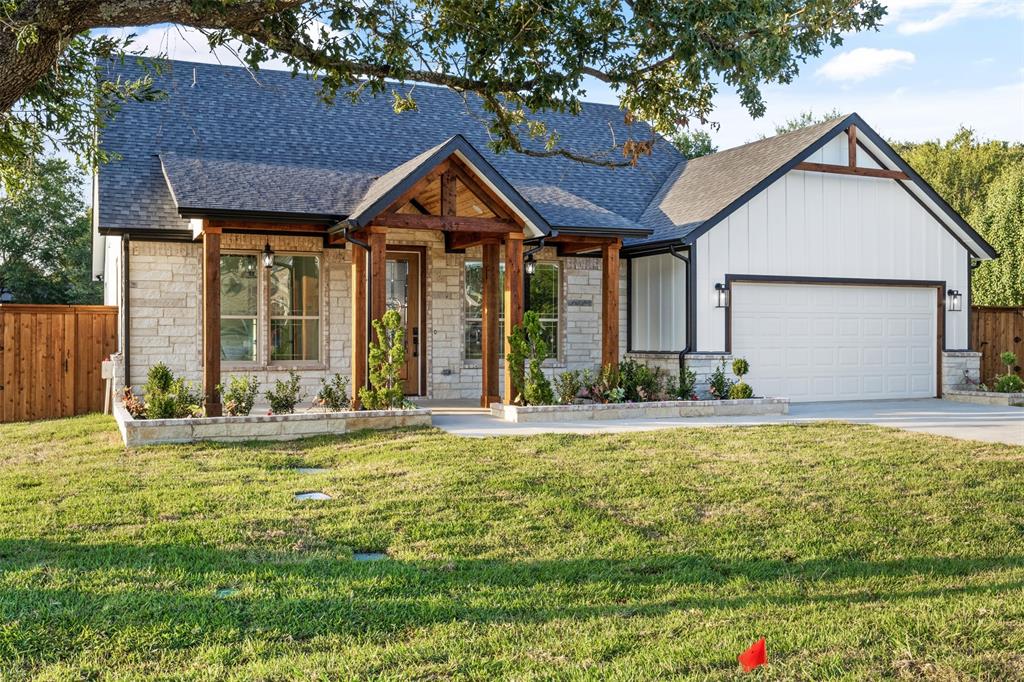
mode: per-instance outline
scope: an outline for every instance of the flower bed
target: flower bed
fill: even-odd
[[[308,412],[295,414],[210,417],[175,419],[134,419],[119,400],[114,402],[114,414],[123,440],[128,447],[166,443],[182,443],[209,441],[289,440],[321,435],[335,435],[362,429],[381,430],[402,427],[431,425],[431,410],[423,409],[329,412]]]
[[[491,403],[491,414],[506,421],[519,423],[527,422],[596,420],[673,418],[686,417],[780,415],[788,413],[789,402],[788,398],[753,398],[734,400],[674,400],[633,403],[603,403],[560,405],[538,405],[522,406]]]
[[[1003,393],[991,391],[956,389],[943,392],[943,398],[954,401],[986,405],[1005,406],[1019,406],[1024,407],[1024,393]]]

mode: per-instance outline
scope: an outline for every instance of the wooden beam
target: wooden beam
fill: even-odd
[[[851,125],[847,130],[848,136],[848,166],[854,169],[857,165],[857,129],[855,125]]]
[[[264,232],[285,233],[322,234],[327,232],[329,225],[314,223],[279,223],[256,221],[248,221],[224,219],[210,219],[205,222],[208,228],[218,228],[224,231]]]
[[[203,297],[203,386],[205,401],[205,412],[207,417],[217,417],[222,415],[222,407],[218,387],[220,383],[221,351],[220,345],[221,341],[221,290],[220,257],[221,228],[204,225],[203,238],[203,270],[204,274]]]
[[[793,169],[805,171],[881,178],[901,180],[906,180],[910,178],[902,171],[896,170],[879,169],[838,165],[807,162],[800,162]]]
[[[619,358],[619,289],[620,261],[619,254],[622,243],[616,242],[602,246],[602,339],[601,362],[602,367],[609,365],[618,366]]]
[[[386,227],[406,229],[426,229],[447,232],[461,232],[466,231],[500,235],[519,230],[519,226],[511,221],[502,219],[453,216],[432,216],[394,213],[376,218],[370,223],[370,227]]]
[[[493,238],[482,245],[482,267],[483,271],[482,292],[482,380],[481,407],[487,408],[493,402],[500,402],[498,367],[501,349],[503,345],[500,336],[499,318],[500,314],[500,279],[499,256],[500,244]]]
[[[460,163],[451,163],[451,172],[457,176],[464,186],[491,210],[494,214],[500,218],[519,220],[519,224],[523,225],[514,212],[508,209],[501,197],[482,182],[478,182],[471,171]]]
[[[520,233],[509,233],[505,239],[505,278],[504,283],[505,315],[506,327],[505,325],[504,354],[506,358],[511,351],[508,336],[514,326],[522,323],[524,307],[523,252],[523,243],[524,235]],[[517,390],[513,383],[510,363],[506,359],[505,370],[504,402],[512,405],[517,395]]]
[[[440,212],[442,216],[455,216],[457,212],[457,201],[456,178],[450,169],[444,172],[440,178]]]
[[[386,309],[386,230],[382,228],[369,228],[368,233],[368,243],[370,247],[370,311],[371,321],[381,319]]]
[[[405,191],[389,206],[381,212],[381,215],[386,215],[393,214],[414,198],[447,171],[450,164],[448,160],[444,160],[422,178]]]
[[[367,375],[367,311],[367,252],[363,247],[352,243],[351,254],[351,284],[352,308],[351,323],[352,343],[351,382],[353,395],[352,400],[353,409],[359,409],[359,389],[366,385]]]

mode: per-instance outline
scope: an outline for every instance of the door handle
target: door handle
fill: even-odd
[[[418,357],[419,339],[418,327],[413,327],[412,332],[413,358]]]

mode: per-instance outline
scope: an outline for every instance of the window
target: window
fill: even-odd
[[[259,278],[257,268],[257,257],[253,255],[223,255],[221,259],[221,358],[228,361],[243,362],[255,362],[258,314],[259,286]]]
[[[320,258],[312,255],[275,255],[272,268],[268,271],[257,254],[223,254],[221,258],[221,359],[229,362],[255,363],[259,361],[259,340],[269,329],[269,362],[318,362],[320,357]]]
[[[635,258],[630,261],[632,298],[630,302],[631,324],[630,351],[680,351],[686,347],[686,308],[687,264],[670,254]]]
[[[319,258],[315,256],[275,256],[270,279],[270,351],[271,361],[318,361],[320,344],[319,321]]]
[[[525,276],[529,284],[525,301],[526,309],[537,312],[544,328],[552,357],[559,357],[559,318],[560,272],[558,263],[538,262],[533,276]],[[483,269],[481,261],[465,261],[464,322],[464,351],[466,359],[482,359],[482,323]],[[502,340],[506,335],[504,320],[504,295],[500,296],[499,328]],[[502,262],[499,273],[499,288],[504,291],[504,265]]]

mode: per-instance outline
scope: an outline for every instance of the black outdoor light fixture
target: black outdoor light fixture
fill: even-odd
[[[536,261],[533,255],[531,254],[527,256],[525,264],[525,273],[531,276],[535,274],[536,268]]]
[[[949,289],[947,292],[947,310],[954,312],[958,312],[962,310],[962,295],[959,290]]]
[[[715,283],[716,297],[716,308],[727,308],[729,304],[729,291],[726,285],[722,283]]]
[[[262,253],[263,257],[263,263],[264,267],[268,269],[272,268],[273,264],[274,253],[267,241],[264,248]]]

